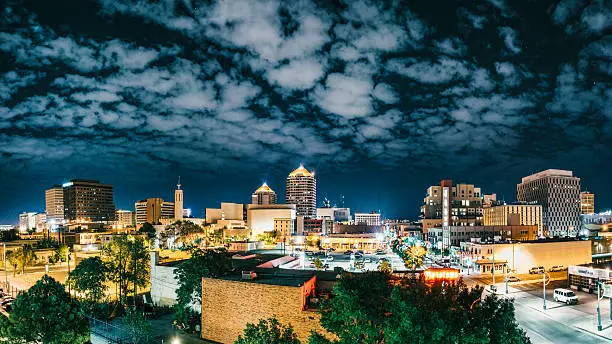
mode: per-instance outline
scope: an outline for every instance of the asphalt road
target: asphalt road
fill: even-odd
[[[570,343],[593,344],[611,343],[602,338],[556,321],[550,318],[544,314],[531,308],[526,306],[517,300],[515,303],[515,313],[517,321],[522,328],[526,331],[533,344],[547,344]]]

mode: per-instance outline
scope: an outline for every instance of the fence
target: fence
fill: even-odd
[[[131,343],[131,337],[126,329],[95,318],[89,317],[88,318],[90,325],[90,330],[92,339],[91,342],[101,343],[105,343],[122,344]]]
[[[13,298],[16,298],[18,294],[23,290],[21,289],[16,287],[9,282],[7,281],[2,281],[4,282],[0,282],[0,288],[4,294],[5,294]]]

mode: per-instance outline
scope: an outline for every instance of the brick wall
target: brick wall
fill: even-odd
[[[202,282],[202,339],[223,343],[233,343],[243,331],[247,323],[258,323],[260,319],[266,319],[275,315],[280,322],[284,324],[291,323],[298,337],[302,342],[306,343],[311,329],[326,334],[319,322],[320,315],[317,311],[302,310],[304,292],[303,287],[282,286],[243,281],[234,281],[204,278]]]

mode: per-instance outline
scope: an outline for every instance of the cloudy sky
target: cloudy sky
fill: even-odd
[[[612,2],[604,0],[518,1],[441,1],[422,0],[403,2],[321,1],[73,0],[7,1],[0,10],[0,222],[14,222],[19,211],[44,211],[44,189],[71,178],[99,179],[114,185],[117,207],[131,209],[135,200],[148,197],[172,198],[177,175],[182,175],[186,203],[200,216],[204,207],[216,206],[220,201],[249,202],[251,192],[265,179],[283,198],[285,175],[302,162],[318,176],[319,197],[336,201],[344,194],[347,206],[363,211],[381,208],[388,217],[416,218],[426,187],[446,178],[478,185],[511,201],[521,177],[546,168],[572,169],[582,180],[583,187],[596,193],[596,209],[612,207]]]

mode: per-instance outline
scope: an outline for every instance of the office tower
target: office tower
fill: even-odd
[[[267,204],[277,204],[277,196],[275,192],[266,184],[268,183],[263,183],[263,185],[258,188],[252,195],[252,204],[260,204],[258,205]]]
[[[115,220],[115,206],[113,200],[113,185],[103,184],[96,180],[88,180],[74,179],[69,182],[62,185],[64,192],[64,210],[65,219],[69,221],[103,222]]]
[[[46,215],[49,223],[54,222],[54,224],[61,224],[64,220],[64,189],[60,185],[56,185],[51,188],[45,191]]]
[[[312,173],[305,169],[303,165],[300,165],[299,167],[288,175],[286,183],[286,204],[296,204],[297,216],[316,217],[316,181],[314,173]]]
[[[147,222],[151,224],[156,224],[160,222],[160,219],[170,219],[174,218],[174,203],[165,201],[161,198],[147,198],[149,199],[139,201],[135,203],[136,217],[136,224],[137,226]]]
[[[22,232],[26,232],[31,230],[35,230],[37,226],[37,219],[36,215],[39,213],[33,212],[24,212],[19,215],[19,231]]]
[[[537,204],[512,204],[489,207],[483,209],[483,221],[485,226],[521,226],[536,225],[538,230],[537,234],[538,238],[544,236],[542,220],[542,206]]]
[[[180,177],[179,178],[177,185],[177,189],[175,190],[174,211],[174,219],[178,220],[182,220],[183,218],[183,190],[181,190]]]
[[[517,199],[519,202],[536,203],[542,205],[543,219],[543,226],[548,232],[548,236],[575,236],[580,226],[580,179],[573,176],[572,171],[549,169],[523,178],[521,183],[517,185]]]
[[[594,194],[586,191],[580,193],[580,198],[581,214],[594,214]]]

